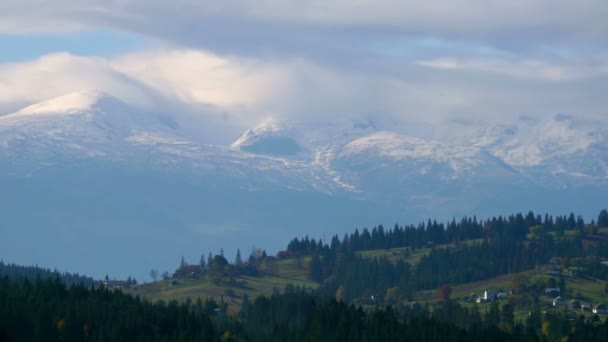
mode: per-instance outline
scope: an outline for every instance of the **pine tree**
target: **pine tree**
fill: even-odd
[[[236,266],[240,266],[244,263],[243,262],[241,254],[240,249],[237,248],[237,250],[235,260],[235,264]]]
[[[608,210],[604,209],[600,212],[600,213],[598,217],[597,224],[598,227],[608,227]]]
[[[201,255],[199,264],[201,269],[204,269],[206,265],[206,262],[204,253],[201,254]]]

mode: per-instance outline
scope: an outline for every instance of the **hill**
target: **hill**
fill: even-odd
[[[262,295],[269,296],[274,292],[282,293],[287,285],[313,290],[317,288],[318,284],[308,279],[304,265],[309,259],[296,260],[295,258],[275,261],[262,265],[262,269],[266,270],[254,275],[236,275],[229,281],[218,281],[207,275],[192,278],[186,277],[174,277],[156,282],[144,284],[131,289],[126,290],[129,294],[138,295],[153,301],[163,300],[167,302],[173,300],[182,302],[188,299],[194,300],[198,298],[204,299],[208,298],[223,299],[227,302],[232,313],[239,308],[245,298],[253,299]]]

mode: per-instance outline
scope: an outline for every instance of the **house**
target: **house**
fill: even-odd
[[[199,274],[201,270],[201,266],[196,264],[189,264],[182,267],[182,271],[185,276],[189,278],[196,278]]]
[[[497,292],[492,290],[488,290],[484,291],[484,297],[483,297],[485,301],[492,301],[496,299],[497,299]]]
[[[596,314],[608,314],[608,307],[604,304],[597,304],[593,309],[593,313]]]
[[[561,264],[562,258],[560,257],[553,257],[549,260],[549,264],[556,266],[559,266]]]
[[[194,264],[189,264],[187,265],[186,265],[182,268],[187,272],[196,272],[200,271],[201,267],[200,265]]]
[[[292,258],[293,256],[293,252],[288,250],[282,250],[284,251],[279,251],[277,254],[277,259],[281,260],[284,259]]]
[[[582,311],[586,311],[588,312],[592,310],[592,308],[590,304],[583,304],[581,305],[581,309]]]
[[[544,292],[546,296],[547,295],[552,296],[560,294],[560,288],[545,288]]]
[[[119,290],[117,289],[129,288],[131,284],[129,281],[119,280],[105,280],[103,283],[103,287],[110,289]]]
[[[567,303],[565,299],[563,297],[559,296],[555,298],[553,302],[553,306],[563,306],[567,305]]]
[[[573,309],[580,309],[581,307],[581,305],[580,301],[576,300],[571,300],[569,306]]]
[[[508,294],[505,292],[498,292],[496,296],[497,299],[506,299],[508,298]]]

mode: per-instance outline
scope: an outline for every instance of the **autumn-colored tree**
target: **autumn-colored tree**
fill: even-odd
[[[524,293],[528,290],[530,283],[529,279],[526,275],[520,274],[518,274],[513,277],[512,282],[512,287],[516,294],[520,294]]]
[[[561,265],[560,265],[563,269],[567,269],[569,267],[570,263],[570,259],[567,257],[563,257],[561,260]]]
[[[444,302],[448,302],[450,299],[452,292],[452,288],[448,285],[446,284],[439,288],[437,295],[438,293],[438,298]]]
[[[345,300],[345,295],[346,291],[343,285],[340,285],[337,290],[336,293],[336,300],[339,302],[341,302]]]
[[[394,287],[387,289],[385,298],[387,303],[387,304],[392,305],[398,303],[401,298],[401,291],[399,287]]]

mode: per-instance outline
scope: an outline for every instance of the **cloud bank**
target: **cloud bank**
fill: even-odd
[[[101,90],[138,106],[199,114],[228,130],[225,143],[239,130],[249,127],[268,117],[309,122],[371,120],[388,127],[404,127],[420,123],[434,125],[452,121],[506,121],[522,116],[543,117],[562,113],[606,120],[607,101],[603,94],[608,78],[608,3],[602,0],[483,1],[479,0],[432,1],[319,1],[278,1],[274,0],[217,2],[186,0],[168,1],[154,0],[56,0],[51,7],[44,0],[7,0],[0,3],[0,34],[29,35],[107,29],[135,34],[154,42],[153,47],[113,57],[83,57],[60,51],[31,60],[0,65],[0,112],[6,113],[21,106],[73,91]]]

